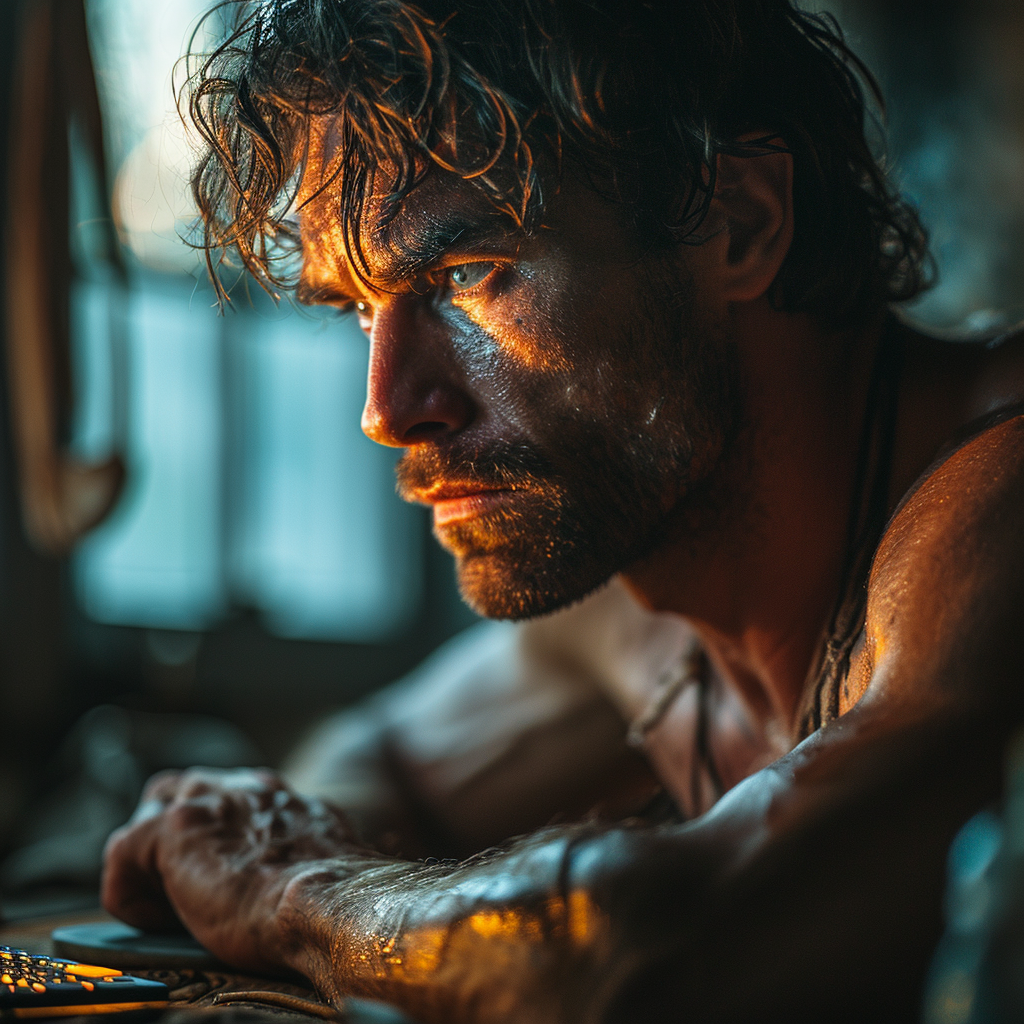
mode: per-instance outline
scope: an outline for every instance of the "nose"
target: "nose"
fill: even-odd
[[[393,296],[380,303],[375,310],[370,337],[370,356],[366,400],[362,417],[362,430],[372,440],[385,446],[402,447],[430,441],[438,441],[463,429],[471,423],[475,414],[475,405],[465,386],[454,360],[443,325],[430,316],[416,296]]]

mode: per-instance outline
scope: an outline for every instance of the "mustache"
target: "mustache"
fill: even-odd
[[[424,446],[407,451],[396,464],[396,490],[404,500],[414,500],[415,494],[440,484],[470,484],[493,488],[525,487],[552,474],[552,467],[547,458],[534,447],[524,442],[497,441],[486,446],[473,448]]]

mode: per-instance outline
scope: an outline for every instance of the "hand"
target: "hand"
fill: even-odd
[[[311,863],[360,850],[343,814],[319,801],[303,799],[267,770],[222,770],[197,768],[182,772],[163,772],[148,781],[133,819],[112,834],[106,845],[102,892],[103,906],[112,914],[143,930],[175,930],[184,925],[205,947],[226,962],[242,968],[261,971],[281,970],[286,932],[278,911],[279,900],[292,877]]]

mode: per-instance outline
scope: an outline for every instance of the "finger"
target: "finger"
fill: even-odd
[[[115,831],[108,840],[104,852],[104,865],[101,883],[101,901],[104,908],[113,915],[142,930],[153,931],[177,930],[181,925],[166,895],[161,877],[155,866],[155,854],[160,818],[151,818],[140,824],[129,824]]]
[[[169,835],[182,839],[189,834],[204,832],[209,835],[217,833],[237,834],[253,816],[254,810],[248,793],[228,790],[207,790],[181,794],[165,809],[162,819],[162,826]]]
[[[248,792],[256,796],[263,806],[273,806],[280,798],[280,794],[290,794],[291,790],[278,774],[267,768],[246,768],[234,770],[228,781],[231,788]]]
[[[288,791],[291,789],[278,774],[271,769],[264,767],[250,769],[251,773],[260,784],[268,788],[278,791]]]
[[[254,792],[247,788],[212,787],[202,780],[197,779],[181,786],[174,800],[161,809],[161,826],[167,838],[181,840],[190,833],[205,832],[209,838],[216,835],[222,838],[241,837],[250,826],[258,826],[271,811],[265,810],[272,803],[272,795],[264,790]]]
[[[161,814],[167,806],[167,802],[159,799],[143,799],[138,805],[132,815],[129,824],[134,825],[140,824]]]
[[[220,769],[201,767],[193,767],[180,774],[175,791],[176,796],[191,798],[205,795],[209,793],[226,791],[253,794],[261,801],[271,801],[274,794],[286,787],[278,776],[268,769],[252,769],[248,768]]]
[[[273,792],[271,807],[279,811],[290,811],[296,813],[302,813],[312,817],[321,816],[324,812],[324,808],[321,802],[315,798],[301,797],[289,788],[282,788]]]
[[[177,769],[164,769],[150,777],[143,788],[141,802],[156,801],[168,802],[173,799],[178,787],[180,779],[183,773]]]

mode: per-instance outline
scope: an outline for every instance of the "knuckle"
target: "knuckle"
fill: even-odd
[[[272,805],[275,810],[294,812],[305,812],[311,808],[310,803],[289,789],[283,787],[274,791],[272,797]]]
[[[215,806],[208,800],[189,799],[176,802],[166,813],[166,822],[169,829],[173,831],[186,831],[210,825],[221,817],[216,811]]]
[[[163,811],[167,805],[167,801],[144,797],[140,802],[133,813],[129,823],[132,826],[137,826],[151,819],[158,817]]]
[[[275,790],[287,789],[287,787],[279,775],[270,768],[262,767],[247,770],[257,784],[263,787]]]
[[[104,857],[113,864],[137,860],[154,840],[156,833],[156,823],[153,818],[137,821],[133,819],[111,832],[106,841],[104,848]]]
[[[141,800],[145,802],[151,800],[166,800],[172,798],[183,772],[176,769],[165,769],[156,773],[149,778],[143,788]]]
[[[191,799],[205,796],[213,792],[217,787],[216,783],[205,770],[197,769],[190,769],[183,773],[178,795],[182,799]]]

